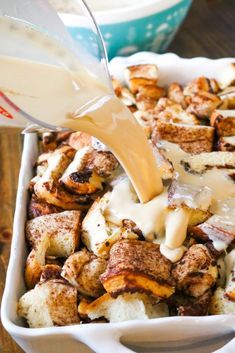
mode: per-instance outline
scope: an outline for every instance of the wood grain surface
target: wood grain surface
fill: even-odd
[[[230,56],[235,58],[235,42],[234,38],[235,28],[235,0],[195,0],[188,16],[169,49],[169,50],[178,54],[184,57],[203,56],[214,58]],[[12,230],[13,215],[14,211],[21,152],[22,150],[22,137],[18,131],[3,129],[0,130],[0,301],[4,287],[4,283],[10,249]],[[0,353],[20,353],[22,351],[13,341],[0,324]]]

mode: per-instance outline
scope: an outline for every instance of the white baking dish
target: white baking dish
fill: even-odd
[[[38,153],[37,146],[37,136],[29,133],[25,138],[19,181],[15,215],[11,253],[1,311],[2,322],[5,328],[19,345],[28,353],[47,353],[51,352],[62,353],[84,353],[94,351],[100,353],[119,353],[132,352],[119,341],[140,347],[136,350],[143,352],[146,346],[148,352],[198,352],[202,353],[211,352],[215,350],[221,336],[224,343],[233,337],[233,330],[235,330],[235,315],[200,317],[173,317],[140,321],[132,321],[115,324],[89,324],[61,327],[30,329],[23,326],[23,322],[17,317],[16,309],[18,299],[25,291],[23,275],[26,256],[26,246],[24,234],[24,227],[26,215],[27,193],[28,184],[33,172],[33,166]],[[160,55],[149,53],[139,53],[127,58],[115,58],[110,65],[111,72],[123,80],[123,68],[128,65],[144,62],[155,63],[160,67],[160,83],[168,83],[173,80],[183,82],[201,75],[212,77],[217,77],[219,71],[230,62],[235,60],[231,58],[212,60],[204,58],[182,59],[173,54]],[[219,351],[221,353],[235,353],[235,348],[234,340]]]

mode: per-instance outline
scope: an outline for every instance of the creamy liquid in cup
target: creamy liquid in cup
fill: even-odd
[[[67,60],[68,68],[30,60],[0,55],[0,89],[13,103],[36,119],[48,125],[69,128],[73,130],[80,130],[94,136],[104,143],[114,153],[129,177],[136,191],[141,202],[146,202],[161,193],[163,187],[160,174],[157,167],[156,162],[144,132],[131,113],[110,90],[82,65],[77,58],[70,54],[55,41],[31,27],[13,22],[4,18],[0,18],[1,35],[10,31],[16,31],[20,37],[24,36],[26,40],[33,39],[43,50],[52,51],[63,59]]]

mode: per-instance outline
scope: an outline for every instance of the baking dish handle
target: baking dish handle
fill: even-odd
[[[231,341],[224,346],[218,350],[214,351],[214,353],[234,353],[235,351],[235,339],[234,337]]]
[[[87,329],[86,332],[75,333],[74,338],[79,341],[83,343],[91,349],[96,353],[103,353],[107,352],[120,353],[136,353],[136,352],[128,348],[119,341],[122,336],[122,332],[118,330],[110,330],[105,327],[103,332],[99,329],[98,334],[96,329],[90,326],[88,331]],[[213,353],[235,353],[235,338],[234,338],[224,346],[218,350],[214,351]]]
[[[109,330],[105,327],[102,333],[100,329],[98,334],[97,332],[98,331],[92,328],[89,328],[86,333],[80,334],[76,333],[74,336],[75,339],[78,340],[83,343],[91,349],[96,353],[103,353],[107,352],[120,353],[137,353],[123,345],[120,341],[122,334],[121,332]]]

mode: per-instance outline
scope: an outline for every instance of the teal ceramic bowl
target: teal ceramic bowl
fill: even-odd
[[[98,11],[93,13],[100,28],[106,47],[109,59],[115,56],[123,56],[132,54],[141,51],[150,51],[160,53],[164,52],[167,48],[175,35],[186,15],[193,0],[146,0],[146,2],[138,5],[130,6],[119,9],[104,11]],[[78,15],[64,14],[59,14],[74,39],[78,41],[83,41],[89,50],[96,54],[97,49],[95,39],[90,30],[81,26],[81,22]]]

